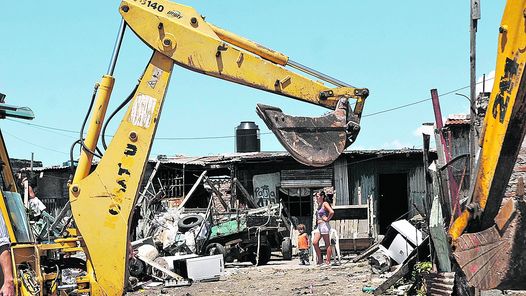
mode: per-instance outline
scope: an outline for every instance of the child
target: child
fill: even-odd
[[[308,265],[310,264],[309,259],[309,240],[308,236],[305,232],[305,225],[300,223],[297,227],[298,232],[299,230],[298,243],[299,254],[300,260],[300,264],[303,265]]]

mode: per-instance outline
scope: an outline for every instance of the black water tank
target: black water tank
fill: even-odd
[[[260,139],[259,128],[254,122],[248,121],[242,121],[236,129],[236,152],[260,152]]]

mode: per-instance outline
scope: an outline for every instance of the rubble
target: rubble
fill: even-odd
[[[273,250],[281,249],[282,245],[290,235],[291,221],[282,214],[284,207],[280,204],[270,204],[264,207],[254,208],[256,203],[243,186],[235,179],[230,182],[223,182],[217,186],[203,171],[183,200],[175,203],[165,198],[169,189],[160,182],[161,187],[156,190],[152,184],[156,178],[151,177],[140,197],[140,215],[136,232],[138,239],[132,243],[135,256],[130,261],[130,274],[144,283],[150,279],[164,282],[164,287],[186,285],[192,281],[207,280],[218,280],[224,271],[224,261],[231,262],[237,259],[240,262],[249,261],[257,265],[264,265],[269,261]],[[186,206],[194,193],[201,184],[209,194],[207,209],[190,208]],[[234,184],[241,195],[241,199],[235,194],[226,191],[227,183]],[[289,249],[285,253],[293,254],[289,238]],[[233,208],[233,198],[240,202]]]

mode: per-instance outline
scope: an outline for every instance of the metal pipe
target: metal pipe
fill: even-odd
[[[287,56],[279,52],[272,50],[252,41],[231,32],[227,31],[212,24],[207,23],[220,39],[257,55],[274,63],[284,66],[287,64],[288,58]]]
[[[438,93],[436,89],[432,89],[431,94],[433,109],[435,117],[436,127],[439,133],[442,149],[446,163],[449,163],[451,159],[451,151],[447,144],[443,133],[443,129],[444,125],[443,123],[441,110],[440,106]],[[451,215],[454,217],[458,217],[460,214],[460,207],[458,198],[457,194],[458,190],[458,185],[454,177],[452,170],[450,166],[447,167],[447,172],[451,204],[452,204],[452,211]],[[437,145],[437,151],[439,148],[437,143]],[[451,138],[448,142],[451,143]]]
[[[98,88],[97,97],[93,108],[94,112],[90,120],[86,137],[84,141],[85,146],[91,151],[94,151],[98,142],[104,119],[114,84],[115,79],[110,75],[104,75]],[[93,157],[93,154],[87,152],[86,149],[82,149],[81,156],[80,156],[73,180],[73,184],[76,184],[88,175],[90,171]],[[72,192],[77,193],[78,192],[76,187],[72,187]]]
[[[355,88],[355,87],[351,85],[334,78],[322,73],[310,68],[300,64],[294,61],[289,59],[287,65],[306,73],[322,80],[341,87],[350,87]]]
[[[115,43],[114,48],[109,66],[108,68],[107,75],[112,76],[113,76],[114,71],[116,63],[120,50],[126,26],[124,19],[122,19],[120,25],[118,34]]]
[[[221,40],[222,40],[239,47],[282,66],[289,66],[322,80],[341,87],[354,87],[346,83],[298,63],[291,60],[285,55],[279,52],[267,48],[257,43],[235,34],[220,28],[210,23],[208,24]]]
[[[475,179],[475,173],[474,175],[475,167],[476,148],[475,137],[475,118],[476,114],[475,109],[476,95],[476,41],[477,23],[480,18],[480,0],[471,0],[470,19],[470,100],[470,129],[469,138],[470,146],[469,144],[470,154],[470,179],[473,180]]]
[[[66,290],[75,289],[79,286],[76,284],[65,284],[67,285],[62,285],[57,287],[58,290]]]

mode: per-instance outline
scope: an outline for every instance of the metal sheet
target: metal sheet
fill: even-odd
[[[281,188],[319,188],[328,187],[332,186],[332,180],[282,180],[281,183]]]
[[[410,223],[406,220],[400,220],[392,223],[391,222],[391,227],[392,227],[397,231],[406,239],[415,245],[419,245],[423,240],[421,231],[417,229]]]
[[[334,185],[336,193],[335,192],[336,201],[335,199],[336,205],[350,205],[349,184],[349,177],[347,159],[343,157],[339,157],[333,164],[334,168]]]
[[[412,217],[420,212],[424,212],[425,188],[425,177],[423,163],[422,166],[417,167],[410,169],[408,176],[409,184],[408,192],[409,196],[408,200],[409,202],[409,217]],[[417,209],[414,209],[416,205]]]
[[[367,204],[367,196],[372,195],[374,201],[376,198],[376,184],[375,180],[376,168],[373,162],[366,162],[368,163],[352,164],[350,166],[350,175],[351,199],[351,204],[357,205],[360,204]]]
[[[455,272],[444,272],[440,273],[431,273],[426,276],[425,277],[428,289],[428,295],[432,295],[447,296],[452,295],[454,286],[455,276]]]
[[[328,187],[332,186],[332,180],[333,176],[332,169],[313,169],[309,170],[281,170],[281,188],[317,188]]]

